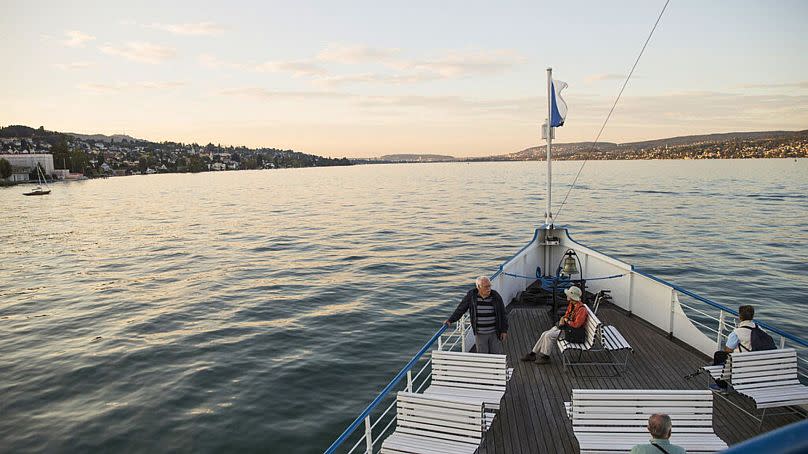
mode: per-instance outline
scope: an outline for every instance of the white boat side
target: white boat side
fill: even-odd
[[[500,293],[506,305],[538,279],[555,276],[558,265],[568,250],[574,251],[582,264],[581,275],[586,282],[586,291],[593,293],[606,289],[610,290],[613,304],[650,324],[708,357],[721,348],[724,340],[734,327],[733,317],[737,315],[737,311],[646,273],[636,270],[634,266],[572,240],[567,228],[543,226],[535,230],[531,241],[501,265],[491,277],[492,288]],[[362,445],[371,452],[380,445],[395,419],[384,424],[395,404],[395,400],[371,421],[371,414],[393,391],[402,387],[401,382],[407,377],[403,389],[419,391],[428,383],[428,375],[421,377],[430,365],[429,357],[424,355],[434,346],[439,350],[454,350],[469,351],[474,344],[474,337],[466,316],[450,334],[444,326],[433,336],[383,390],[325,452],[332,453],[353,435],[364,420],[365,431],[348,452],[353,452]],[[772,333],[780,348],[793,347],[798,351],[798,374],[801,379],[808,379],[808,341],[762,321],[756,320],[763,327]],[[423,356],[426,360],[416,374],[411,371]],[[681,302],[680,295],[688,298],[688,303]],[[691,318],[688,313],[698,316],[702,321]]]
[[[644,320],[709,357],[721,347],[722,341],[734,326],[730,319],[737,314],[735,310],[723,306],[651,275],[635,270],[634,266],[597,251],[573,240],[566,228],[539,228],[530,243],[500,266],[499,270],[492,276],[492,287],[500,293],[507,304],[530,284],[529,278],[536,279],[537,267],[541,266],[544,275],[554,275],[556,266],[568,250],[573,250],[581,260],[587,292],[595,293],[604,289],[610,290],[614,305]],[[804,348],[808,346],[805,340],[762,322],[761,325],[779,335],[779,344],[781,348],[787,345]],[[685,312],[686,308],[718,323],[714,327],[690,318]],[[680,294],[707,304],[706,308],[699,308],[681,301]],[[549,237],[559,238],[557,244],[545,241]],[[710,308],[718,310],[715,316],[704,311]],[[705,330],[715,336],[707,336]]]

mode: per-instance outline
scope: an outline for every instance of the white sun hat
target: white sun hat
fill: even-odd
[[[579,302],[581,301],[582,291],[576,286],[572,286],[564,291],[564,292],[569,298]]]

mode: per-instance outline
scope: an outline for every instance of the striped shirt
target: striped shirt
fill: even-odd
[[[490,293],[486,299],[479,295],[478,294],[477,303],[476,330],[478,334],[492,334],[496,333],[496,320],[494,302],[493,293]]]

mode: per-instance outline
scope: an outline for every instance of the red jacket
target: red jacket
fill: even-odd
[[[576,309],[576,303],[570,302],[566,311],[564,317],[568,320],[567,325],[574,328],[579,328],[585,325],[587,320],[588,312],[581,302]]]

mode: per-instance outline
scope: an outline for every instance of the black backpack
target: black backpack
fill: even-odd
[[[755,327],[743,326],[740,328],[746,328],[751,331],[750,336],[751,351],[773,350],[777,348],[771,336],[756,325]],[[739,342],[739,346],[743,349],[743,348]]]

